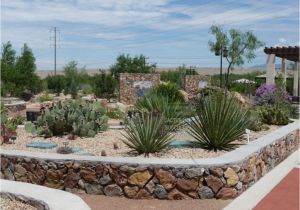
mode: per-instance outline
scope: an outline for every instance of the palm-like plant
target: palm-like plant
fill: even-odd
[[[249,119],[249,114],[247,110],[242,109],[236,100],[230,96],[218,95],[214,97],[210,96],[202,100],[198,110],[197,116],[191,119],[188,126],[190,135],[192,135],[196,139],[196,143],[202,148],[216,151],[219,150],[228,150],[232,149],[238,145],[231,142],[238,140],[242,136],[250,122]]]
[[[173,136],[168,130],[164,129],[165,121],[164,117],[158,117],[151,114],[146,114],[148,115],[141,114],[129,121],[125,129],[125,134],[122,135],[126,138],[123,141],[127,146],[140,154],[144,154],[146,158],[149,157],[149,153],[153,153],[158,152],[164,149],[171,143]]]

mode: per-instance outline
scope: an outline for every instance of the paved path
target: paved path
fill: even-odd
[[[280,183],[273,188],[271,192],[264,197],[257,205],[254,209],[255,210],[298,210],[299,208],[299,175],[300,169],[298,168],[293,168],[288,174]]]
[[[167,200],[139,200],[129,199],[117,197],[111,197],[99,195],[89,195],[83,194],[79,195],[90,207],[93,210],[221,210],[232,201],[230,200],[217,200],[213,199],[201,200],[196,199],[194,200],[175,200],[171,201]]]

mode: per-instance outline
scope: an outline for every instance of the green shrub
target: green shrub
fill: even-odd
[[[66,134],[70,134],[87,137],[94,137],[98,132],[106,130],[108,127],[107,122],[108,118],[105,115],[105,109],[97,103],[92,104],[85,101],[75,100],[69,100],[65,101],[61,101],[54,105],[54,107],[50,110],[45,111],[42,115],[38,117],[36,124],[38,124],[36,128],[31,124],[27,124],[25,127],[26,130],[33,133],[37,133],[39,135],[45,135],[46,137],[57,136]]]
[[[272,105],[265,105],[258,108],[258,112],[260,117],[262,120],[262,122],[271,125],[285,125],[289,123],[289,113],[279,104],[276,104]]]
[[[262,123],[261,117],[260,117],[258,112],[256,110],[252,110],[250,111],[250,115],[249,117],[250,123],[248,127],[248,129],[252,130],[253,131],[260,131],[268,128],[267,127],[263,122]]]
[[[65,76],[61,75],[55,75],[51,76],[47,76],[45,79],[45,80],[47,84],[47,88],[54,93],[58,94],[57,95],[61,93],[66,87],[66,80]]]
[[[95,74],[93,78],[94,84],[94,94],[98,97],[104,97],[109,99],[109,98],[113,96],[117,87],[117,80],[110,74],[106,74],[105,72],[101,72],[101,74]]]
[[[88,95],[93,93],[93,87],[89,84],[83,84],[81,87],[82,92],[84,95]]]
[[[171,82],[175,84],[177,88],[182,88],[183,86],[182,82],[187,70],[187,69],[184,65],[179,67],[175,70],[171,70],[165,71],[160,72],[160,77],[161,81],[167,82]]]
[[[151,115],[140,115],[128,121],[128,123],[125,128],[125,134],[122,135],[126,138],[123,141],[128,147],[135,151],[139,154],[144,154],[147,158],[149,155],[149,153],[159,152],[167,147],[172,141],[172,135],[168,131],[164,129],[165,123],[164,118],[155,116]]]
[[[176,101],[177,102],[172,102],[166,97],[153,93],[151,93],[141,98],[136,102],[135,107],[139,112],[145,114],[149,114],[160,117],[164,117],[165,121],[169,128],[169,130],[175,130],[179,128],[183,123],[184,112],[184,108],[182,104],[180,102]]]
[[[51,97],[47,92],[42,95],[38,97],[38,101],[41,102],[50,101],[54,100],[53,99],[52,95]]]
[[[181,94],[176,86],[176,84],[169,82],[165,84],[161,84],[156,87],[152,90],[150,91],[158,95],[160,95],[166,98],[171,102],[184,102],[184,98],[182,94]]]
[[[237,145],[231,142],[239,139],[244,133],[249,124],[249,115],[248,111],[242,109],[236,100],[232,97],[227,96],[227,98],[222,95],[218,95],[213,99],[212,97],[208,97],[201,101],[202,105],[201,105],[197,112],[197,116],[191,119],[188,126],[190,135],[191,135],[196,139],[196,143],[202,148],[215,151],[220,150],[229,150],[235,147]]]
[[[125,113],[121,112],[119,109],[115,109],[113,110],[107,111],[106,116],[112,119],[125,119],[126,116]]]

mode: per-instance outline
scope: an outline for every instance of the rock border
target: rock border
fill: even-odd
[[[58,190],[36,185],[25,183],[5,180],[1,180],[0,185],[1,183],[0,196],[9,199],[14,199],[23,202],[32,206],[40,210],[72,210],[76,209],[85,210],[92,210],[88,206],[82,199],[75,195],[70,193]]]
[[[279,129],[235,150],[218,157],[203,159],[170,159],[122,157],[90,157],[44,153],[38,153],[26,151],[6,150],[1,150],[1,176],[6,179],[33,183],[76,193],[103,194],[110,196],[125,196],[129,198],[142,199],[152,198],[165,199],[186,199],[195,198],[206,199],[213,198],[230,199],[236,197],[252,185],[297,149],[299,144],[299,120],[295,120],[294,122]]]

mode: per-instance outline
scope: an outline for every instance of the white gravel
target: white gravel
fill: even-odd
[[[97,134],[94,138],[82,138],[78,137],[74,140],[68,140],[67,136],[61,137],[54,137],[46,139],[42,137],[38,137],[28,133],[22,128],[17,128],[17,139],[14,144],[4,144],[0,147],[4,149],[25,150],[42,152],[51,153],[55,153],[57,148],[49,149],[45,149],[29,148],[25,145],[34,141],[49,142],[58,144],[58,147],[63,146],[63,142],[68,141],[70,147],[78,147],[82,150],[78,153],[73,153],[78,155],[82,152],[87,153],[92,153],[98,156],[101,156],[101,151],[105,150],[107,156],[136,156],[137,154],[132,153],[130,149],[122,142],[122,130],[116,130],[110,129],[102,133]],[[210,158],[222,155],[226,151],[217,151],[219,152],[210,151],[199,148],[174,148],[159,152],[161,153],[152,154],[151,157],[168,158]],[[268,126],[271,128],[269,130],[257,132],[251,132],[250,137],[251,141],[256,139],[278,128],[278,126]],[[177,132],[174,138],[176,140],[184,140],[190,141],[194,139],[186,131],[182,130]],[[245,136],[241,141],[236,141],[236,143],[243,144],[247,143]],[[117,144],[119,148],[114,150],[114,144]]]
[[[0,209],[3,210],[36,210],[38,209],[28,204],[15,200],[11,200],[7,198],[2,198],[1,196],[0,201]]]

